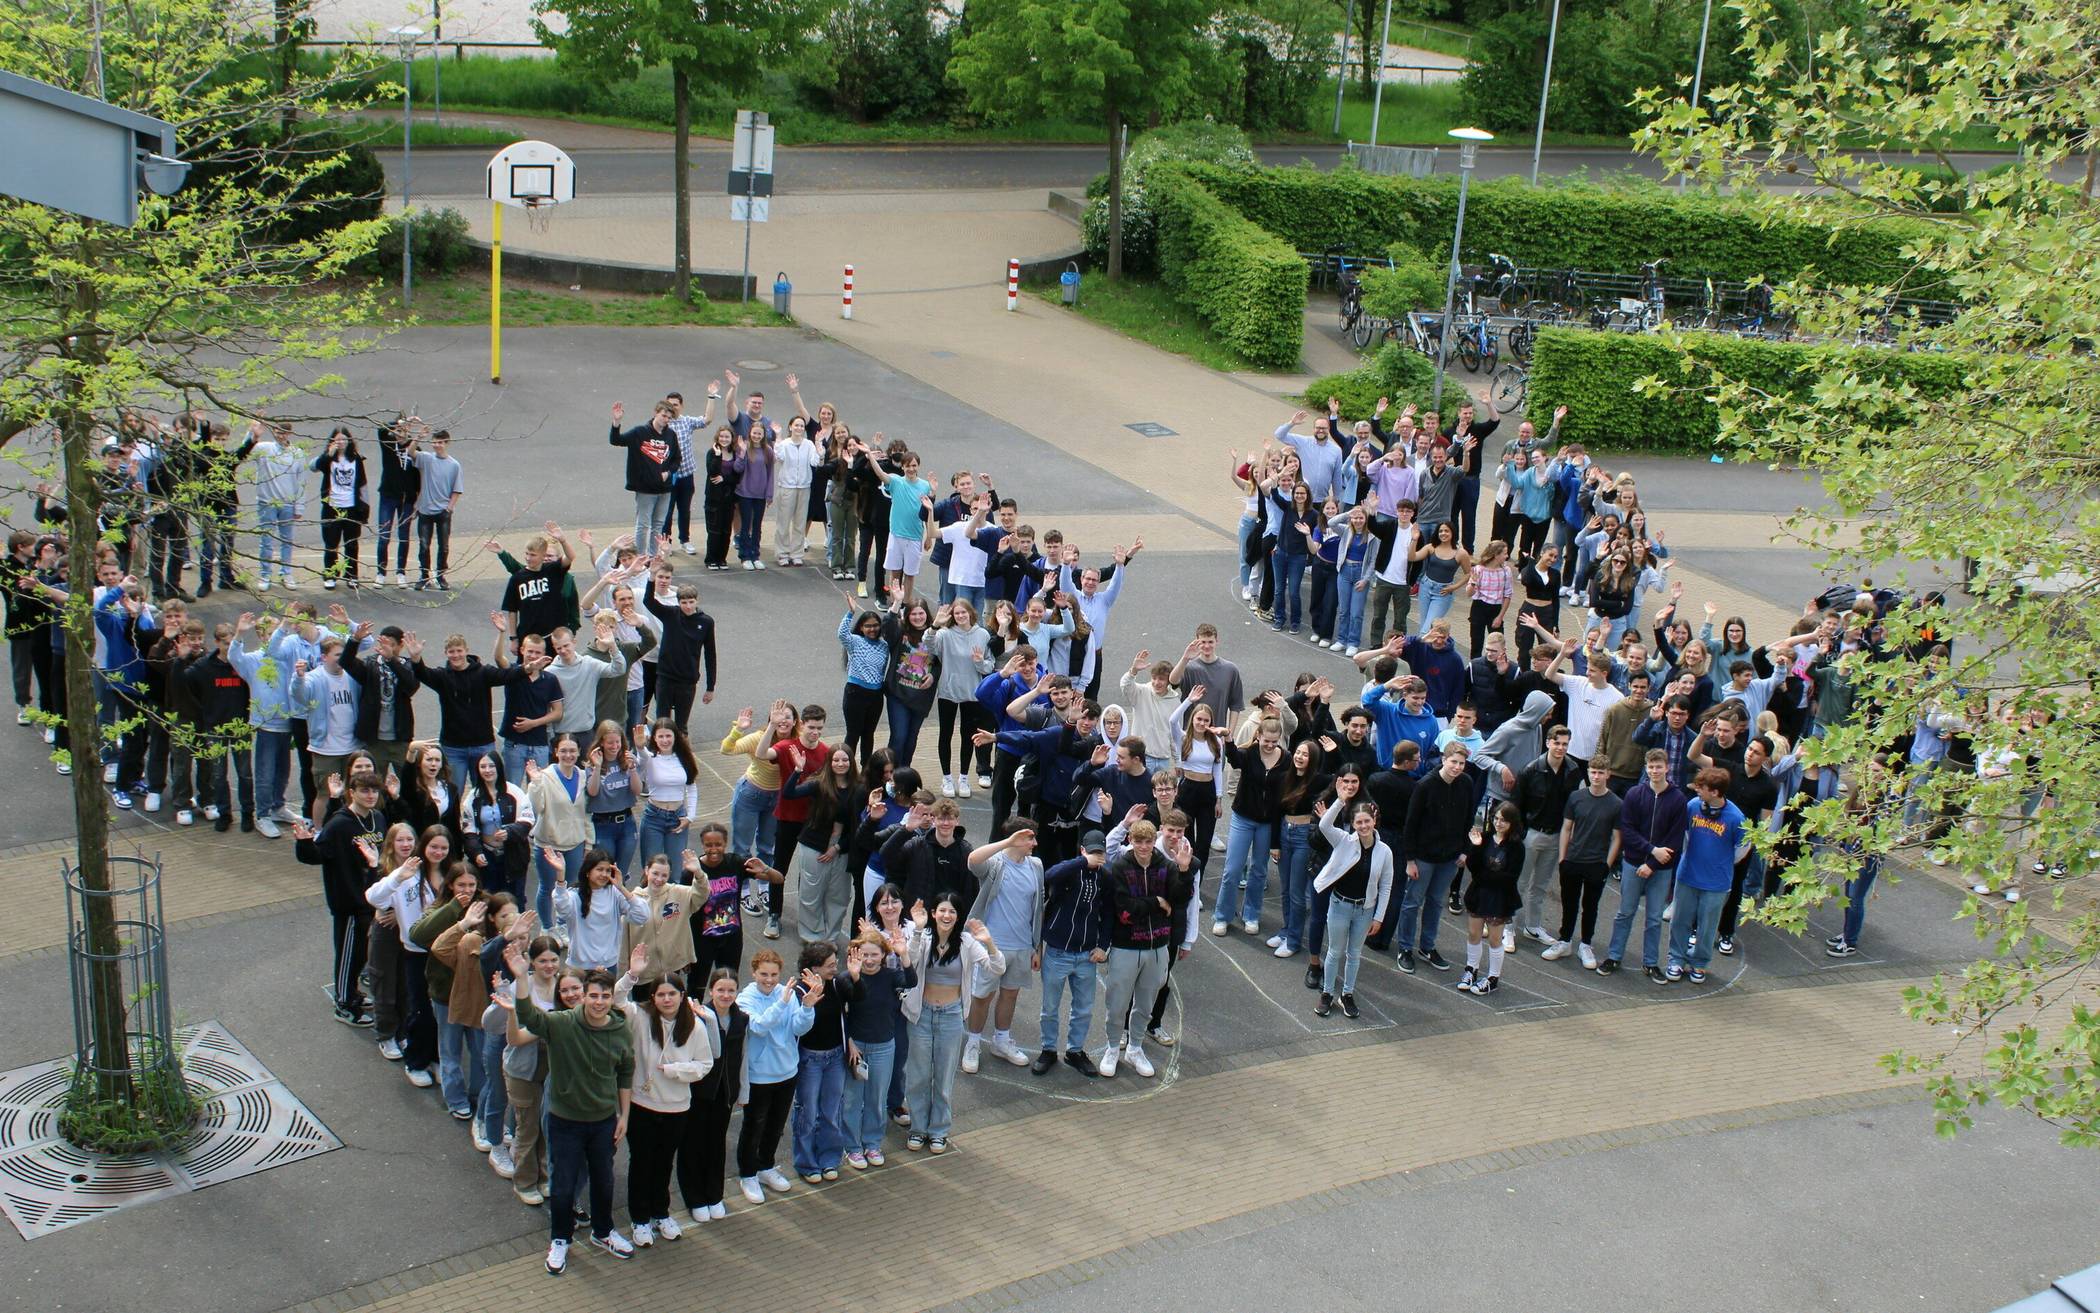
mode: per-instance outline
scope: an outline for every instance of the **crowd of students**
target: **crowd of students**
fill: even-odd
[[[1321,673],[1253,691],[1206,622],[1172,662],[1137,650],[1103,702],[1112,618],[1144,544],[1086,546],[1034,528],[984,471],[956,470],[939,499],[904,444],[858,441],[828,403],[777,425],[731,371],[692,418],[672,392],[632,429],[612,410],[635,527],[604,548],[551,522],[512,558],[484,658],[457,632],[430,663],[419,636],[303,599],[206,628],[186,613],[170,551],[146,586],[129,575],[121,516],[98,563],[96,676],[117,733],[104,771],[118,802],[294,838],[297,858],[320,868],[333,948],[334,1014],[441,1099],[524,1204],[551,1208],[550,1272],[564,1270],[578,1217],[612,1256],[682,1236],[671,1180],[692,1225],[722,1217],[729,1175],[749,1205],[795,1188],[791,1173],[812,1185],[881,1164],[895,1133],[909,1152],[948,1150],[958,1078],[994,1061],[1089,1079],[1155,1076],[1176,965],[1197,943],[1209,889],[1212,936],[1254,936],[1280,960],[1305,954],[1314,1012],[1355,1017],[1363,954],[1386,953],[1402,972],[1457,970],[1438,945],[1447,913],[1464,917],[1458,989],[1491,995],[1520,943],[1603,974],[1639,967],[1657,985],[1700,981],[1733,943],[1741,904],[1779,888],[1800,803],[1841,787],[1794,748],[1853,714],[1843,654],[1881,645],[1876,594],[1833,596],[1755,646],[1740,618],[1692,627],[1634,483],[1522,424],[1496,466],[1482,460],[1495,420],[1342,419],[1335,405],[1303,435],[1288,424],[1232,474],[1246,499],[1237,587],[1279,629],[1310,627],[1353,666],[1352,703]],[[691,718],[717,688],[716,624],[677,569],[699,491],[707,569],[766,565],[798,567],[820,542],[836,582],[854,584],[837,627],[843,686],[722,717],[717,753],[742,765],[725,812],[703,809]],[[385,459],[423,484],[381,483],[381,535],[412,505],[441,589],[460,479],[438,435],[406,419],[380,438]],[[10,543],[9,603],[18,704],[63,654],[50,621],[67,596],[58,538],[22,533]],[[1841,782],[1860,813],[1901,804],[1902,768]],[[1858,952],[1872,864],[1862,864],[1832,957]],[[1937,761],[1960,727],[1954,715],[1922,722],[1910,758]],[[340,550],[323,582],[356,579],[356,534],[329,511]],[[625,1143],[631,1240],[612,1225],[614,1156]],[[987,793],[991,839],[968,839],[959,802]],[[339,465],[360,462],[347,435],[316,462],[332,499]],[[231,462],[297,450],[282,432],[223,455]],[[1474,551],[1484,468],[1498,476],[1485,545]],[[1014,1018],[1031,983],[1041,996],[1033,1044]],[[781,940],[793,897],[794,963],[762,941]],[[436,733],[414,713],[423,691],[436,695]],[[917,755],[932,720],[937,784]],[[1749,839],[1762,826],[1779,838],[1769,860]]]

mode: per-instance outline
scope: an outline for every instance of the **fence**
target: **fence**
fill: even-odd
[[[1350,141],[1346,145],[1347,152],[1360,168],[1370,173],[1422,178],[1429,176],[1435,169],[1439,149],[1372,145]]]

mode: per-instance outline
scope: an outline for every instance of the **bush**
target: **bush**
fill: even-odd
[[[1548,106],[1548,129],[1620,137],[1642,126],[1642,116],[1632,105],[1635,90],[1650,87],[1674,88],[1693,77],[1702,7],[1677,0],[1610,0],[1610,4],[1563,5]],[[1478,29],[1470,52],[1474,62],[1460,83],[1466,120],[1499,132],[1530,134],[1534,126],[1548,32],[1548,6],[1527,4],[1486,22]],[[1703,85],[1710,88],[1742,80],[1748,65],[1735,49],[1740,39],[1739,21],[1727,5],[1714,6]]]
[[[1183,302],[1194,308],[1233,349],[1261,368],[1295,369],[1302,351],[1308,268],[1289,245],[1247,221],[1173,164],[1152,172],[1147,187],[1157,215],[1158,263],[1163,283]]]
[[[1565,329],[1549,329],[1540,333],[1530,371],[1527,407],[1532,416],[1548,415],[1559,404],[1570,408],[1561,430],[1563,439],[1625,450],[1713,452],[1719,436],[1719,412],[1701,390],[1712,383],[1714,371],[1777,396],[1807,395],[1820,379],[1849,370],[1909,381],[1927,396],[1947,396],[1960,388],[1963,368],[1958,359],[1938,354],[1758,341],[1724,334],[1693,334],[1690,361],[1660,336]],[[1636,395],[1635,383],[1652,375],[1686,391],[1667,397]]]
[[[1323,410],[1330,395],[1339,399],[1342,414],[1352,417],[1369,417],[1380,397],[1389,398],[1395,414],[1410,403],[1426,409],[1433,389],[1434,366],[1428,358],[1395,342],[1380,347],[1357,369],[1321,377],[1309,384],[1303,399],[1308,409]]]
[[[1406,243],[1394,242],[1386,249],[1392,267],[1373,266],[1364,270],[1361,276],[1363,309],[1369,314],[1379,318],[1397,319],[1425,307],[1442,307],[1447,274]]]
[[[1195,162],[1251,167],[1258,162],[1245,133],[1233,126],[1207,120],[1167,125],[1144,133],[1130,149],[1124,163],[1123,240],[1124,272],[1142,275],[1157,273],[1157,219],[1146,193],[1146,178],[1153,166],[1164,161]],[[1107,190],[1105,174],[1087,191],[1093,200],[1082,217],[1082,232],[1087,250],[1097,265],[1105,265],[1107,246]]]
[[[1506,254],[1523,266],[1633,274],[1647,261],[1667,257],[1678,274],[1708,273],[1729,280],[1785,280],[1812,269],[1821,285],[1885,285],[1916,274],[1902,247],[1928,232],[1918,220],[1882,219],[1845,223],[1834,201],[1828,226],[1768,217],[1743,202],[1652,187],[1625,189],[1582,184],[1531,187],[1515,177],[1470,188],[1463,255],[1475,263],[1491,251]],[[1459,188],[1455,177],[1397,178],[1347,170],[1324,173],[1311,168],[1231,169],[1197,163],[1186,166],[1190,175],[1231,207],[1300,250],[1377,251],[1397,239],[1431,254],[1448,249]]]
[[[290,139],[243,132],[221,140],[216,150],[194,160],[185,191],[200,196],[217,188],[245,189],[273,198],[284,195],[286,173],[304,173],[324,159],[340,155],[337,164],[309,175],[265,222],[263,237],[269,244],[306,242],[355,222],[378,218],[386,191],[384,171],[371,147],[333,130],[301,127]]]
[[[951,29],[936,32],[928,0],[841,0],[824,16],[819,70],[802,79],[805,91],[823,101],[835,112],[860,122],[888,119],[922,120],[936,117],[950,107],[946,79]]]
[[[450,274],[464,264],[470,251],[467,219],[458,211],[448,207],[438,212],[427,208],[415,211],[410,224],[413,230],[412,256],[417,271],[428,274]],[[392,215],[367,261],[368,270],[382,276],[398,272],[401,262],[404,223],[400,215]]]

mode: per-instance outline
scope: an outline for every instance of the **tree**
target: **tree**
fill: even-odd
[[[33,25],[0,24],[0,65],[174,123],[184,155],[201,162],[177,197],[142,197],[138,224],[128,230],[0,197],[0,301],[8,324],[0,364],[0,440],[23,485],[53,485],[64,500],[68,596],[59,618],[65,637],[65,727],[85,766],[71,775],[79,869],[89,888],[108,888],[108,798],[93,765],[100,740],[92,682],[94,566],[105,541],[101,447],[132,407],[202,403],[245,416],[336,380],[293,377],[346,350],[345,333],[372,319],[372,297],[334,287],[349,263],[370,249],[384,222],[366,218],[315,233],[301,222],[313,209],[339,203],[344,152],[280,131],[287,110],[341,103],[336,92],[373,71],[353,52],[321,83],[294,79],[288,95],[277,88],[266,14],[252,32],[227,23],[219,0],[162,0],[154,6],[105,9],[89,0],[37,0]],[[167,1134],[149,1090],[132,1077],[125,1000],[113,969],[90,979],[91,1054],[116,1073],[75,1092],[98,1105],[123,1144]],[[223,487],[223,475],[185,475],[163,495],[178,513],[203,509]],[[108,910],[89,908],[90,945],[106,951],[119,941]],[[102,52],[101,85],[76,57],[98,27]]]
[[[1928,1081],[1942,1134],[1955,1134],[1984,1103],[2023,1107],[2060,1128],[2065,1143],[2100,1146],[2100,1012],[2093,1005],[2100,871],[2100,572],[2100,454],[2091,425],[2100,397],[2090,346],[2100,335],[2100,226],[2091,173],[2100,114],[2100,48],[2078,37],[2091,17],[2087,0],[1893,0],[1881,29],[1825,28],[1805,47],[1770,0],[1738,0],[1747,77],[1712,89],[1700,108],[1650,92],[1639,144],[1697,181],[1726,186],[1781,215],[1811,209],[1866,226],[1897,218],[1927,226],[1907,277],[1887,287],[1817,287],[1813,273],[1777,293],[1811,335],[1951,353],[1964,377],[1950,395],[1923,396],[1864,353],[1818,380],[1811,396],[1768,397],[1725,375],[1702,385],[1720,402],[1724,436],[1745,458],[1799,464],[1821,476],[1832,508],[1796,515],[1798,529],[1850,577],[1897,585],[1919,563],[1963,561],[1974,571],[1965,602],[1906,601],[1888,612],[1881,641],[1831,658],[1825,684],[1853,709],[1802,749],[1815,774],[1836,773],[1845,793],[1806,812],[1807,855],[1787,873],[1798,884],[1759,913],[1778,926],[1799,928],[1809,907],[1837,898],[1868,857],[1929,851],[1987,891],[2027,883],[2021,902],[1971,896],[1964,907],[1984,952],[1968,969],[1904,992],[1907,1009],[1942,1041],[1883,1059]],[[1934,147],[1980,129],[2020,155],[2009,164],[1971,176],[1895,167],[1878,153]],[[1912,737],[1966,751],[1969,768],[1933,769],[1895,751]],[[1894,298],[1924,294],[1956,308],[1949,323],[1908,316]],[[1890,53],[1891,35],[1924,42],[1930,57],[1912,60]],[[1669,375],[1643,385],[1658,396],[1685,381]],[[1839,518],[1855,519],[1856,547],[1840,536]]]
[[[1034,116],[1099,119],[1107,126],[1109,158],[1109,278],[1121,276],[1121,138],[1124,122],[1170,112],[1190,93],[1194,70],[1209,47],[1204,28],[1212,8],[1202,0],[976,0],[950,63],[950,73],[976,111],[1009,120]]]
[[[681,301],[691,301],[690,196],[690,99],[695,79],[712,91],[736,93],[753,89],[770,66],[801,57],[804,39],[817,20],[817,0],[534,0],[534,32],[541,42],[591,72],[610,79],[628,78],[643,67],[669,66],[673,77],[674,123],[674,292]],[[546,19],[556,13],[566,20],[562,31],[548,27]]]

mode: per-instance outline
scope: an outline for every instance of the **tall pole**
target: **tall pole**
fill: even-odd
[[[752,228],[752,212],[755,206],[756,138],[759,116],[754,110],[748,117],[751,138],[747,160],[749,167],[746,171],[746,203],[745,210],[743,271],[740,284],[741,302],[748,303],[750,296],[750,251]]]
[[[1475,166],[1479,140],[1488,139],[1487,134],[1468,129],[1457,129],[1452,135],[1461,136],[1460,153],[1461,188],[1456,217],[1450,264],[1448,268],[1446,298],[1441,327],[1430,409],[1439,412],[1448,359],[1456,333],[1453,323],[1455,308],[1455,285],[1460,272],[1460,256],[1470,177]]]
[[[1703,63],[1706,52],[1712,5],[1712,0],[1705,0],[1698,48],[1695,64],[1695,75],[1690,104],[1695,110],[1701,96],[1703,83]],[[1680,190],[1684,189],[1687,181],[1686,175],[1680,174],[1676,184]]]
[[[404,44],[403,190],[402,297],[404,310],[411,303],[412,293],[411,260],[412,240],[412,214],[410,199],[412,191],[411,110],[411,89],[413,44]]]
[[[441,127],[441,72],[442,56],[441,52],[442,20],[440,0],[433,0],[433,124]]]
[[[1377,77],[1374,92],[1374,108],[1368,143],[1375,147],[1377,143],[1386,56],[1389,45],[1390,27],[1392,12],[1392,0],[1386,0],[1380,44],[1376,56]],[[1367,51],[1365,58],[1371,57]]]
[[[1529,184],[1535,187],[1537,183],[1545,122],[1556,43],[1560,0],[1553,0],[1544,73],[1542,79]]]
[[[501,317],[502,203],[492,199],[490,358],[490,375],[492,384],[501,384]]]
[[[1346,84],[1346,69],[1353,18],[1353,0],[1345,0],[1345,14],[1340,53],[1337,69],[1337,87],[1334,116],[1333,133],[1338,136],[1341,131],[1344,91]]]

